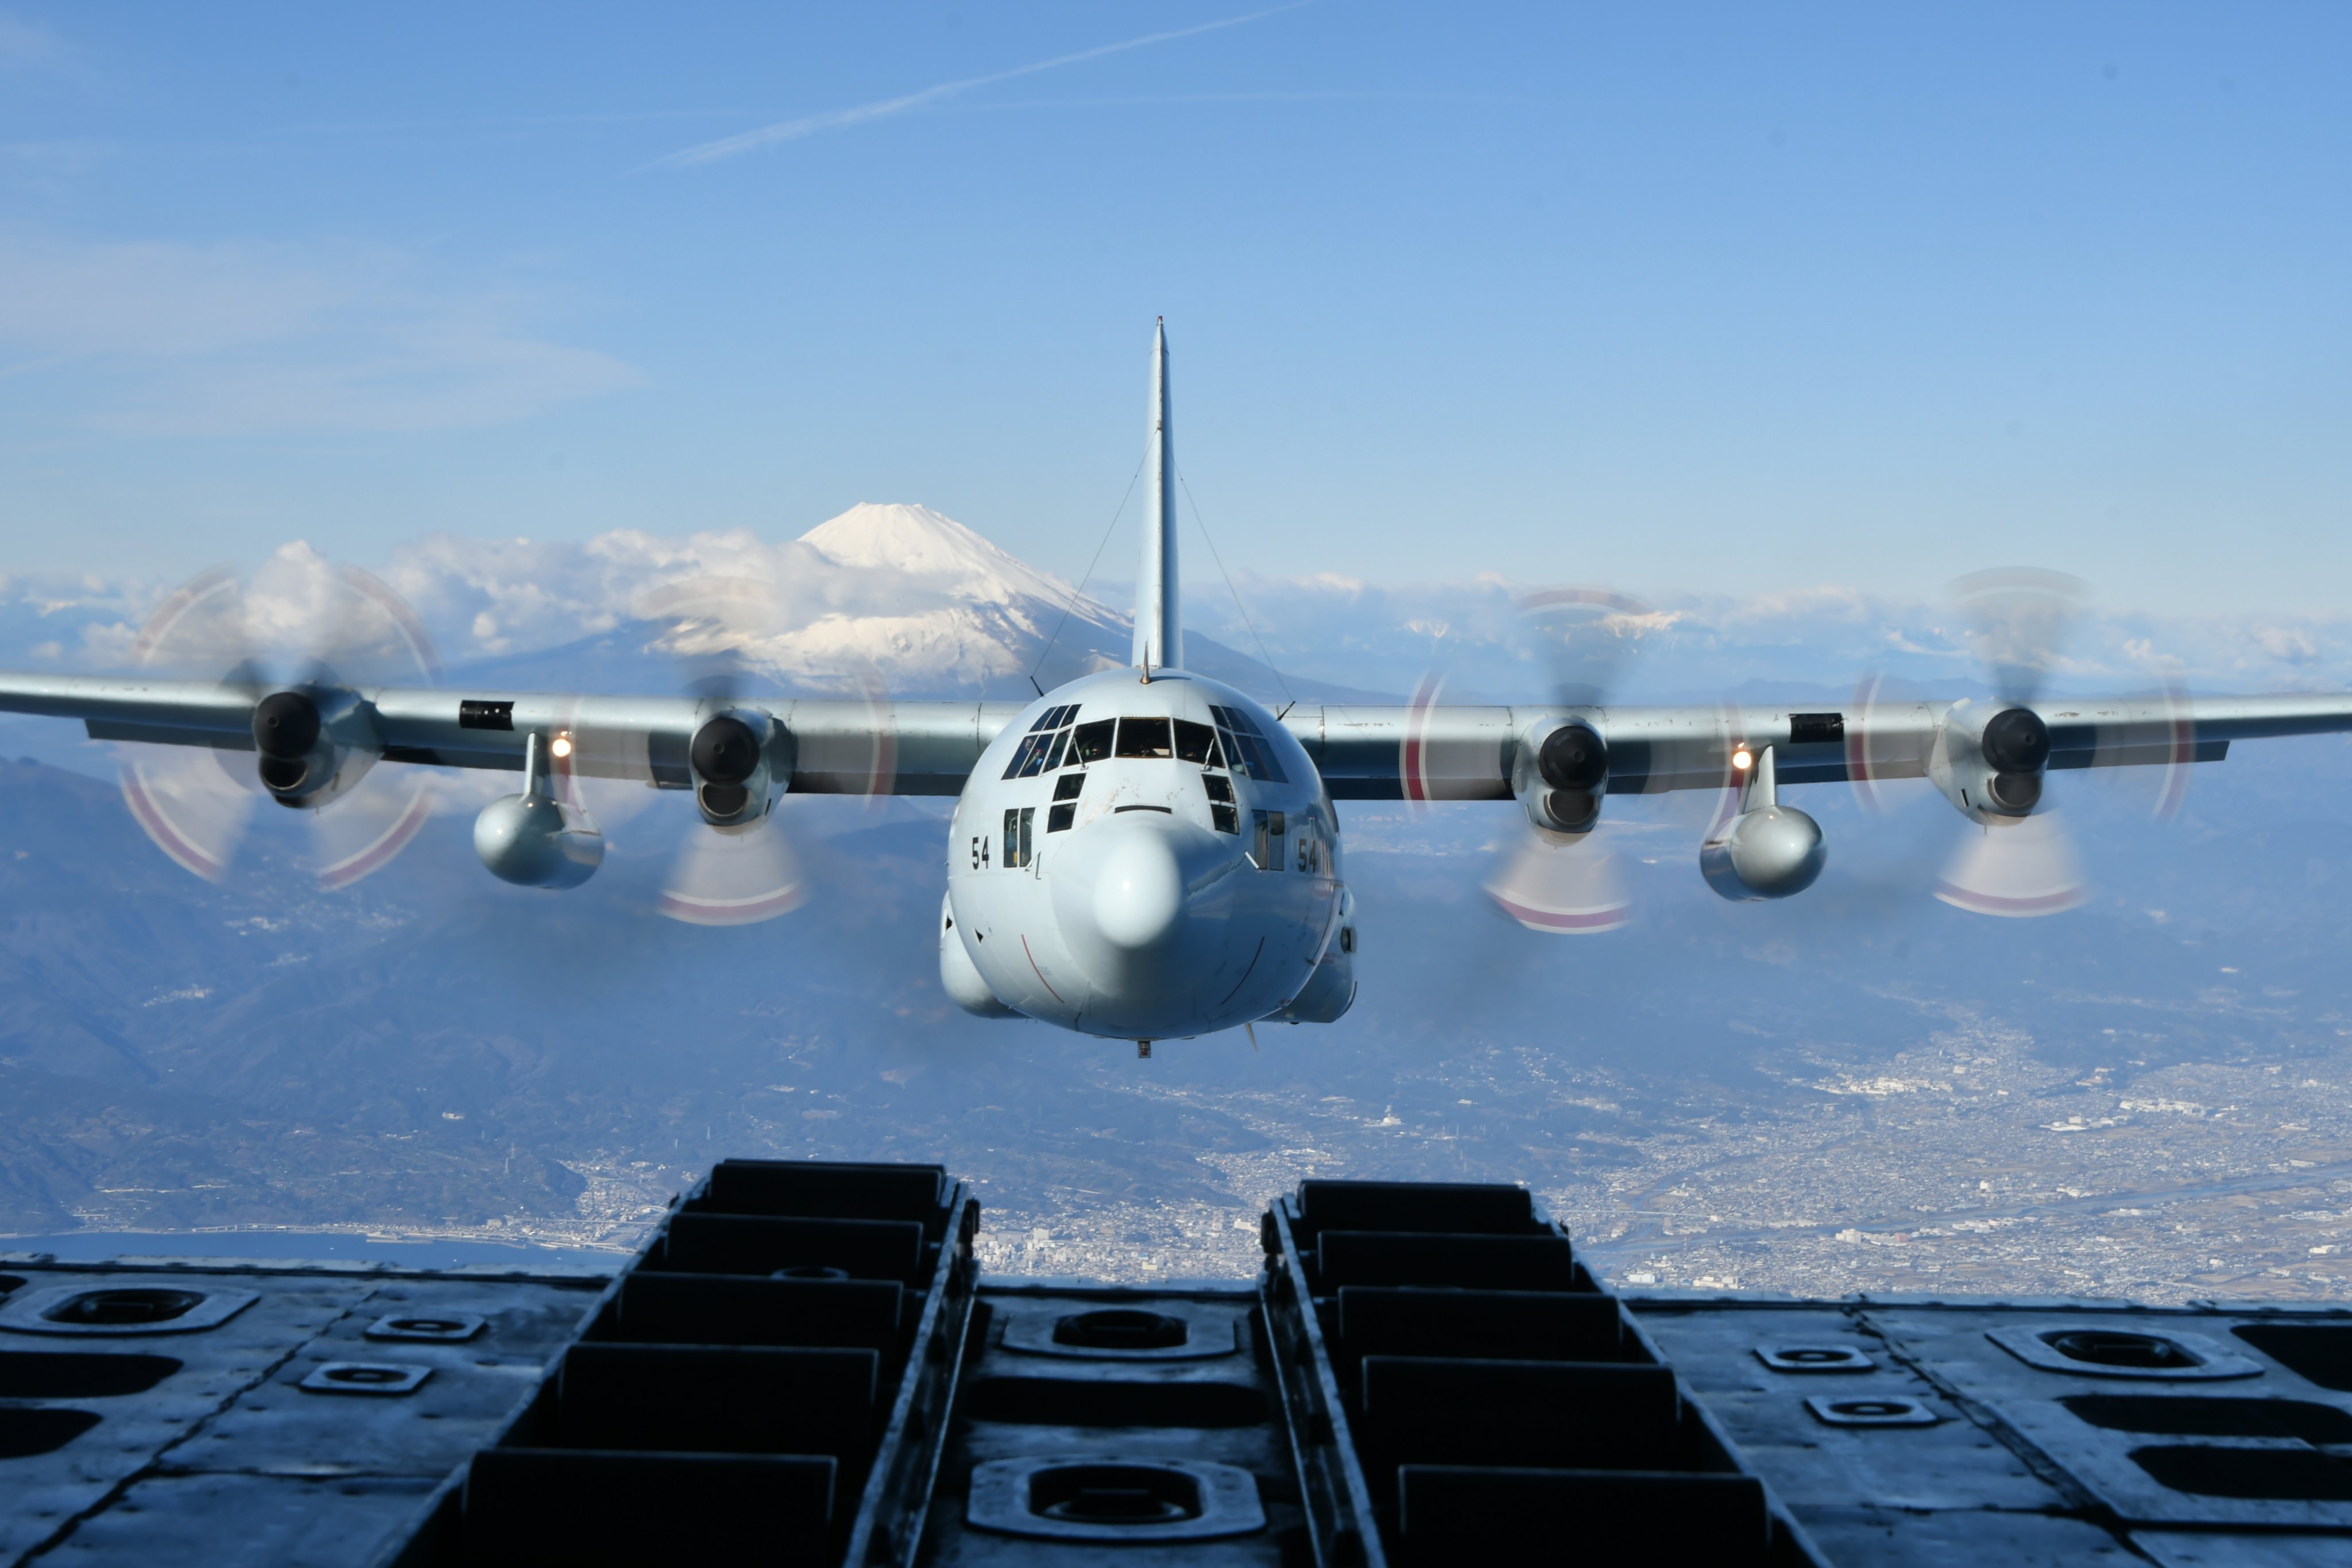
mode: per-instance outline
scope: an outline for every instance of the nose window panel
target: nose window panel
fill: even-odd
[[[1009,870],[1029,866],[1032,859],[1034,808],[1007,809],[1003,814],[1003,841],[1002,864]]]
[[[1075,801],[1081,794],[1087,776],[1082,772],[1066,773],[1056,781],[1053,798],[1055,802]]]
[[[1170,719],[1163,717],[1126,717],[1118,721],[1116,755],[1123,758],[1167,758],[1172,756]]]
[[[1102,760],[1110,755],[1116,720],[1106,719],[1078,726],[1074,732],[1074,741],[1068,759],[1073,765],[1085,765]]]

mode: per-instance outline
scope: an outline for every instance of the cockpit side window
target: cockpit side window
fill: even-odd
[[[1047,709],[1034,725],[1014,753],[1003,777],[1008,779],[1032,777],[1060,766],[1066,752],[1070,725],[1078,713],[1078,705],[1061,705]]]
[[[1018,777],[1034,762],[1040,759],[1042,747],[1050,742],[1050,737],[1033,733],[1024,737],[1008,764],[1003,777],[1009,779]]]
[[[1257,869],[1264,871],[1278,871],[1283,869],[1285,847],[1283,842],[1286,824],[1284,812],[1257,810],[1253,811],[1254,826],[1253,860]]]
[[[1125,717],[1119,721],[1116,755],[1123,758],[1165,758],[1171,757],[1171,721],[1165,717]]]
[[[1115,720],[1105,719],[1077,726],[1074,733],[1074,742],[1066,759],[1071,766],[1082,766],[1101,760],[1110,755]]]
[[[1286,783],[1286,777],[1275,757],[1273,747],[1244,710],[1213,706],[1211,711],[1220,726],[1223,747],[1228,766],[1235,771],[1275,783]]]

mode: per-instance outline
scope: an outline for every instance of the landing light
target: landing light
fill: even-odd
[[[1743,746],[1734,751],[1730,760],[1733,767],[1738,770],[1746,771],[1752,766],[1753,757],[1749,750]]]
[[[572,742],[567,735],[558,735],[552,739],[550,748],[553,757],[559,759],[567,758],[572,752]]]

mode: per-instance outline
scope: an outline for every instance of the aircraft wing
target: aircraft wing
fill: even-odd
[[[687,750],[702,722],[726,709],[755,709],[771,715],[792,739],[791,789],[800,793],[957,795],[979,756],[1022,707],[1014,703],[579,696],[467,691],[462,688],[361,687],[362,714],[386,761],[520,771],[529,734],[572,737],[572,771],[589,776],[646,779],[659,787],[689,788]],[[81,719],[91,737],[253,751],[254,692],[234,685],[139,677],[0,674],[0,711]]]
[[[1396,706],[1293,706],[1282,722],[1315,760],[1334,799],[1437,800],[1509,798],[1519,742],[1548,721],[1582,719],[1607,739],[1611,794],[1722,788],[1729,781],[1734,750],[1774,747],[1780,783],[1924,777],[1939,725],[1953,703],[1874,705],[1864,711],[1752,705],[1578,707],[1417,704]],[[2352,693],[2241,696],[2167,696],[2045,700],[2031,705],[2050,728],[2052,769],[2222,760],[2231,741],[2352,731]]]
[[[1520,741],[1549,720],[1582,719],[1607,738],[1612,794],[1722,788],[1738,747],[1776,747],[1780,779],[1788,784],[1921,777],[1948,702],[1872,706],[1866,712],[1752,705],[1580,707],[1413,704],[1392,706],[1296,705],[1282,720],[1317,765],[1335,800],[1508,799]],[[385,760],[520,771],[529,733],[573,737],[572,771],[688,789],[687,750],[700,724],[729,706],[767,712],[792,739],[791,789],[807,793],[956,795],[982,751],[1021,710],[1020,703],[587,696],[406,687],[357,689]],[[2232,741],[2352,730],[2352,694],[2049,699],[2032,705],[2050,728],[2053,769],[2221,760]],[[81,719],[92,738],[252,750],[253,692],[230,684],[140,677],[0,674],[0,711]]]

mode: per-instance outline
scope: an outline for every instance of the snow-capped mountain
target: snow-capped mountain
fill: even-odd
[[[1045,687],[1129,657],[1130,618],[1013,556],[969,528],[926,506],[862,503],[791,541],[771,544],[744,532],[668,539],[630,531],[604,535],[581,546],[433,539],[401,554],[384,576],[415,604],[455,664],[477,680],[553,689],[663,689],[700,661],[723,654],[782,688],[822,691],[877,685],[899,695],[1028,697],[1032,672]],[[1195,668],[1272,696],[1279,685],[1263,666],[1198,635],[1187,648]]]
[[[990,685],[1006,682],[1020,688],[1052,639],[1041,681],[1048,685],[1127,656],[1130,618],[1017,559],[970,528],[926,506],[862,503],[803,534],[796,542],[832,567],[822,608],[790,590],[781,595],[774,634],[750,643],[744,650],[782,674],[816,682],[860,668],[874,671],[891,690]]]
[[[608,533],[581,545],[433,538],[399,553],[384,576],[417,607],[453,664],[508,681],[587,687],[599,678],[638,685],[675,679],[677,661],[726,653],[782,685],[821,690],[872,682],[902,695],[1026,691],[1025,676],[1052,639],[1044,678],[1063,680],[1126,645],[1123,616],[1013,557],[968,528],[925,506],[863,503],[791,540],[771,543],[745,531],[670,538],[633,531]]]

